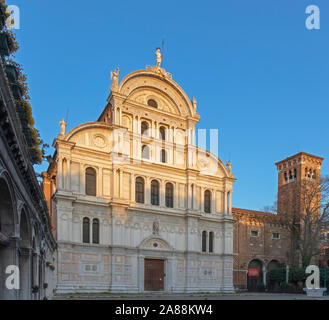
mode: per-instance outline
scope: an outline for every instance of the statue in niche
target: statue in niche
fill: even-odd
[[[159,224],[156,220],[154,223],[153,221],[153,235],[159,235]]]

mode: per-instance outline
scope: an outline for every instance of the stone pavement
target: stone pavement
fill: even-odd
[[[294,294],[262,293],[255,293],[247,292],[227,294],[219,293],[209,293],[199,294],[201,293],[176,294],[160,293],[158,292],[154,293],[132,294],[118,294],[103,292],[105,293],[87,293],[56,295],[51,299],[56,300],[143,300],[147,301],[148,300],[329,300],[329,296],[319,297],[308,297],[303,294]]]

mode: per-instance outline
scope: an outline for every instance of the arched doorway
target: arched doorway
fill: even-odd
[[[6,280],[9,275],[6,272],[6,268],[11,265],[15,265],[16,259],[16,246],[11,243],[11,238],[15,233],[15,220],[14,203],[7,180],[0,176],[0,196],[1,194],[0,203],[0,269],[0,300],[7,299],[16,299],[16,293],[14,289],[10,290],[6,288],[5,283]]]
[[[277,269],[281,266],[280,265],[279,261],[275,260],[271,260],[268,264],[267,266],[266,279],[267,288],[272,291],[275,286],[275,283],[270,282],[269,278],[269,274],[271,270]]]
[[[31,298],[31,287],[29,273],[30,275],[30,258],[31,254],[30,231],[30,227],[28,223],[28,217],[26,211],[22,210],[21,214],[20,225],[20,250],[19,259],[20,281],[20,299],[27,300]]]
[[[275,260],[271,260],[268,264],[267,269],[268,272],[272,270],[276,269],[280,267],[280,265],[279,261]]]
[[[263,262],[257,259],[253,259],[255,260],[250,261],[248,265],[247,285],[248,291],[258,291],[262,289],[260,288],[263,288]]]

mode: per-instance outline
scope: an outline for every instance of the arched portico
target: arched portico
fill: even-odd
[[[31,232],[29,222],[29,218],[26,209],[22,209],[21,213],[20,222],[20,241],[19,260],[20,282],[20,299],[25,300],[29,300],[31,297],[31,286],[30,277],[26,276],[26,275],[30,274],[31,246]]]
[[[0,203],[0,269],[0,300],[7,299],[16,299],[17,290],[13,289],[8,289],[5,283],[7,278],[11,274],[6,274],[6,270],[8,266],[12,265],[16,265],[17,259],[17,246],[15,238],[15,225],[17,221],[17,216],[15,208],[15,201],[13,189],[11,185],[11,181],[3,171],[0,177],[0,192],[1,196]]]

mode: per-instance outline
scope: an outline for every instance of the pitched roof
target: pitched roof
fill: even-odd
[[[276,214],[268,212],[258,211],[246,209],[238,208],[232,208],[232,212],[234,213],[241,214],[260,215],[260,216],[264,215],[269,216],[277,216]]]

